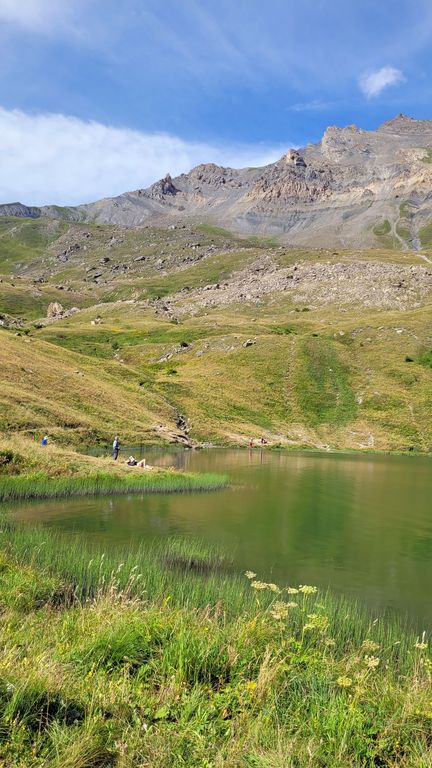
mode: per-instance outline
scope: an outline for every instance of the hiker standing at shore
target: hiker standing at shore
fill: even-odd
[[[116,461],[118,457],[119,451],[119,440],[118,436],[115,436],[113,443],[113,457],[114,461]]]

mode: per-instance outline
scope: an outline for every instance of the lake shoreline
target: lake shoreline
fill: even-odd
[[[123,447],[124,452],[134,451],[140,451],[142,455],[161,452],[177,454],[198,451],[215,451],[232,450],[251,451],[255,452],[260,451],[285,454],[327,456],[325,455],[350,456],[381,456],[388,457],[395,456],[425,458],[432,458],[432,451],[388,450],[373,449],[333,448],[324,448],[307,446],[303,447],[299,445],[292,446],[274,445],[262,445],[258,443],[251,447],[242,443],[213,444],[209,443],[186,446],[179,444],[166,445],[165,443],[155,443],[149,444],[131,443]],[[82,447],[78,452],[83,455],[109,456],[109,449],[96,445]]]
[[[226,476],[213,473],[186,473],[173,468],[163,469],[149,466],[144,468],[127,466],[124,461],[97,457],[80,454],[73,450],[52,445],[42,446],[22,437],[13,436],[9,441],[0,441],[0,502],[24,499],[41,499],[136,493],[180,493],[213,491],[226,487],[228,480]]]

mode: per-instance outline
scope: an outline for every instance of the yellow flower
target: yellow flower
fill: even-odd
[[[309,614],[307,617],[310,621],[304,625],[304,631],[317,630],[321,632],[326,632],[328,628],[329,624],[329,620],[325,615],[315,614]]]
[[[366,665],[369,669],[373,669],[377,668],[381,660],[377,657],[366,655],[365,654],[364,661]]]
[[[247,690],[252,691],[254,691],[255,690],[257,686],[257,682],[255,681],[248,681],[245,686]]]
[[[369,639],[367,639],[363,641],[362,646],[361,645],[362,650],[373,653],[374,652],[379,650],[381,646],[377,643]]]
[[[257,574],[249,570],[245,572],[245,576],[249,579],[254,579],[257,575]]]
[[[300,585],[299,588],[299,592],[301,592],[306,595],[313,594],[317,593],[317,587],[306,585]]]
[[[284,589],[288,592],[287,593],[291,595],[298,594],[299,590],[297,588],[291,587],[287,587]]]
[[[341,676],[339,677],[338,677],[336,683],[337,681],[338,686],[342,688],[349,688],[352,684],[352,679],[346,676]]]
[[[259,581],[252,581],[251,583],[251,587],[257,590],[264,590],[267,588],[267,584],[263,582]]]
[[[277,601],[271,606],[270,613],[275,619],[279,620],[287,618],[289,609],[292,605],[281,601]]]
[[[272,591],[278,593],[281,591],[279,587],[276,584],[272,583],[268,583],[266,586]]]
[[[415,648],[419,649],[420,650],[426,650],[428,646],[428,644],[426,641],[426,632],[423,632],[422,635],[421,640],[417,639],[417,641],[415,644]]]

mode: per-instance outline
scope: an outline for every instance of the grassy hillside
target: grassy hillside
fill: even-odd
[[[222,230],[207,227],[133,230],[60,222],[6,219],[2,223],[0,258],[0,312],[5,317],[0,334],[0,363],[3,381],[0,393],[0,431],[37,435],[48,430],[58,441],[87,444],[109,440],[115,432],[125,441],[149,442],[183,440],[241,443],[264,434],[271,444],[323,446],[338,448],[430,451],[432,447],[432,379],[430,366],[425,363],[432,348],[431,294],[421,288],[421,277],[406,292],[397,290],[398,274],[405,270],[401,285],[406,285],[412,269],[427,268],[420,254],[393,251],[339,252],[287,249],[253,239],[243,241]],[[349,270],[360,261],[388,282],[377,283],[378,300],[373,300],[375,283],[363,290],[361,277],[356,277],[357,294],[345,298],[339,273],[331,269]],[[77,306],[79,313],[47,322],[47,305],[55,299],[66,309]],[[310,272],[296,291],[285,290],[277,275],[300,274],[307,268]],[[272,275],[276,275],[274,287],[258,296],[256,286]]]

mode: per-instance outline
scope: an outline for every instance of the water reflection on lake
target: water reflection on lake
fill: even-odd
[[[390,607],[414,617],[425,625],[432,620],[431,588],[432,584],[432,463],[430,458],[316,454],[215,449],[199,451],[146,452],[148,463],[200,471],[215,471],[230,474],[231,488],[210,494],[125,496],[61,500],[27,503],[15,507],[15,515],[19,520],[36,521],[111,547],[133,547],[141,542],[174,535],[195,537],[227,549],[240,571],[249,568],[263,576],[285,583],[310,583],[358,598],[375,609]]]

